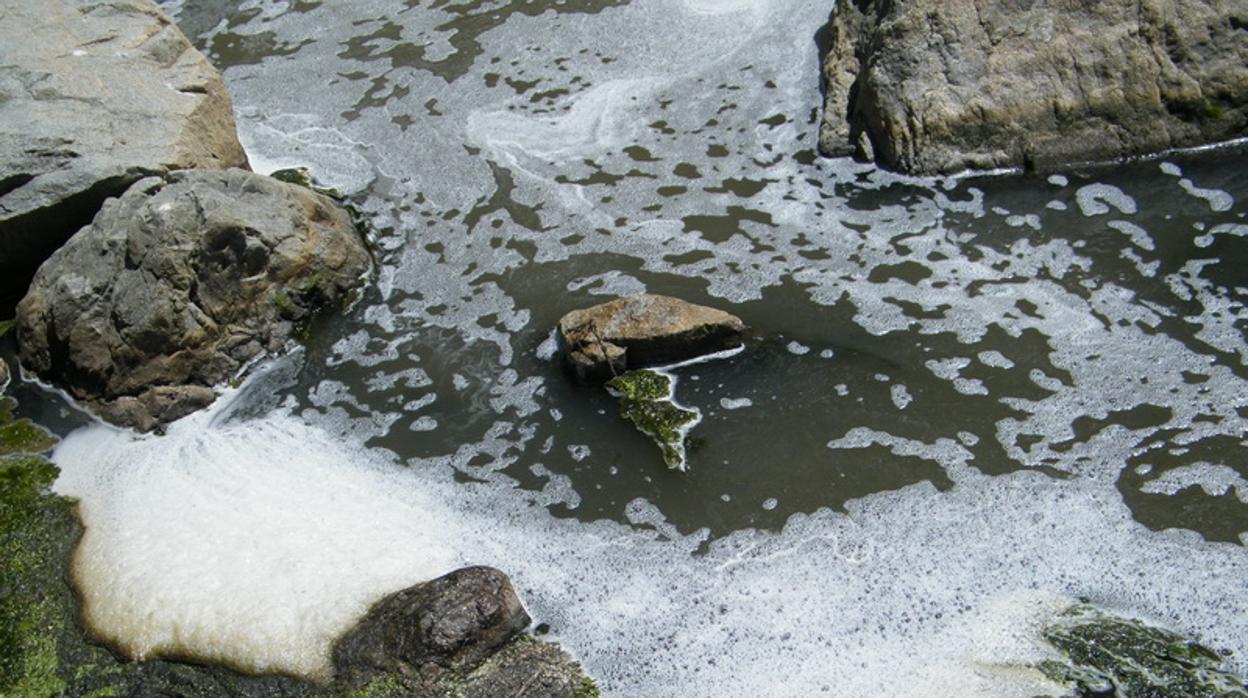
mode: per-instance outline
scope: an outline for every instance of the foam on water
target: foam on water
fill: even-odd
[[[685,695],[770,695],[1029,696],[1047,688],[1031,665],[1047,656],[1037,630],[1076,597],[1175,626],[1214,646],[1234,650],[1233,665],[1245,669],[1248,610],[1241,583],[1248,566],[1239,546],[1203,543],[1190,534],[1152,532],[1134,522],[1119,497],[1085,480],[1058,481],[1030,472],[989,479],[964,466],[967,452],[956,444],[895,443],[899,453],[916,449],[941,459],[958,483],[945,494],[923,484],[849,503],[848,511],[794,515],[778,535],[746,530],[715,541],[700,555],[705,533],[681,537],[643,499],[630,509],[635,527],[602,521],[590,525],[553,518],[529,502],[548,500],[555,492],[526,493],[503,483],[455,484],[444,461],[418,461],[404,469],[279,411],[248,421],[214,421],[210,412],[174,424],[167,436],[144,438],[97,425],[74,433],[56,450],[60,492],[79,497],[87,532],[73,566],[91,627],[133,656],[179,655],[226,662],[239,668],[325,677],[329,644],[379,596],[466,564],[493,564],[509,572],[527,605],[614,695],[661,695],[678,684]]]

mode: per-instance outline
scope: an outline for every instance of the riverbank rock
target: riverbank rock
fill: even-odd
[[[379,677],[397,677],[411,695],[532,696],[574,696],[586,681],[575,663],[554,645],[537,642],[521,633],[530,621],[505,574],[490,567],[468,567],[391,595],[375,604],[365,617],[336,643],[333,655],[337,681],[346,686],[365,686]]]
[[[1020,2],[1007,3],[857,0],[837,3],[827,30],[828,44],[823,67],[826,98],[819,145],[827,155],[855,155],[907,173],[930,174],[973,168],[1022,167],[1044,171],[1066,164],[1116,158],[1223,141],[1248,134],[1248,7],[1228,0],[1106,0],[1090,3]]]
[[[40,263],[93,218],[106,198],[120,195],[137,179],[177,169],[247,167],[247,160],[236,134],[231,101],[218,73],[152,0],[6,0],[0,7],[0,182],[0,297],[18,298]]]
[[[281,351],[300,325],[321,308],[340,304],[370,267],[370,256],[349,215],[322,194],[243,170],[188,171],[140,180],[118,199],[108,201],[94,220],[42,265],[17,311],[19,355],[24,367],[62,387],[113,423],[145,431],[207,405],[216,397],[211,387],[229,379],[259,353]]]
[[[600,382],[631,369],[653,365],[676,362],[741,346],[745,325],[740,319],[726,312],[661,295],[644,294],[623,298],[568,313],[558,322],[558,339],[566,364],[579,379],[589,382]]]

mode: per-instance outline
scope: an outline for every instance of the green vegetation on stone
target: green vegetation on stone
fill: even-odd
[[[1221,657],[1213,650],[1192,642],[1170,631],[1145,625],[1137,621],[1110,616],[1084,604],[1066,610],[1056,623],[1045,630],[1044,636],[1068,661],[1045,661],[1039,669],[1052,680],[1067,687],[1066,697],[1115,696],[1122,698],[1248,698],[1248,692],[1243,681],[1220,669]]]
[[[15,320],[8,320],[4,321],[0,321],[0,338],[4,337],[9,331],[11,331],[15,324]]]
[[[593,679],[585,678],[572,698],[600,698],[600,691]]]
[[[56,438],[28,419],[15,419],[13,412],[17,404],[12,397],[0,397],[0,456],[23,453],[34,454],[45,452],[56,444]]]
[[[679,406],[672,401],[671,377],[655,371],[643,369],[629,372],[617,376],[606,383],[607,389],[620,400],[620,415],[633,422],[639,431],[652,438],[659,447],[668,466],[680,470],[685,470],[687,466],[685,440],[688,429],[700,419],[699,411]]]

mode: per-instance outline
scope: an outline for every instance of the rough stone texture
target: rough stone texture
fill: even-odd
[[[117,196],[139,178],[182,168],[247,167],[247,160],[236,134],[231,101],[218,73],[152,0],[6,0],[0,4],[0,296],[18,296],[39,264],[81,227],[89,223],[106,197]]]
[[[579,379],[587,381],[602,381],[627,370],[652,365],[675,362],[741,346],[745,326],[740,319],[723,311],[660,295],[645,294],[619,299],[566,314],[559,322],[558,337],[566,364]]]
[[[1017,0],[1002,3],[985,0],[843,0],[837,3],[826,32],[828,47],[823,69],[827,96],[819,145],[827,155],[855,155],[907,173],[934,173],[1013,166],[1044,170],[1072,163],[1103,160],[1222,141],[1248,134],[1248,4],[1241,0]]]
[[[578,667],[557,646],[538,642],[520,634],[530,621],[505,574],[490,567],[468,567],[391,595],[376,603],[366,616],[334,645],[335,681],[344,686],[365,686],[378,679],[392,684],[397,680],[403,694],[474,696],[572,696],[585,680]]]
[[[4,392],[11,380],[10,370],[6,362],[2,359],[0,359],[0,395]]]
[[[116,424],[147,430],[208,404],[214,397],[211,387],[231,377],[249,360],[265,351],[278,351],[317,309],[340,303],[370,266],[370,257],[348,214],[322,194],[239,169],[220,171],[188,171],[140,180],[119,199],[108,200],[92,224],[78,233],[40,268],[17,312],[20,359],[26,368],[61,386]]]

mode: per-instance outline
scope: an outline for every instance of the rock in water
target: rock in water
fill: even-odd
[[[0,4],[0,174],[0,296],[19,295],[40,263],[79,229],[90,222],[106,198],[119,195],[142,177],[184,168],[247,167],[247,160],[236,134],[231,101],[218,73],[152,0],[7,0]]]
[[[980,2],[855,0],[837,3],[827,30],[828,46],[823,68],[827,96],[819,145],[828,155],[873,154],[878,163],[903,172],[924,174],[1013,166],[1047,170],[1063,164],[1109,159],[1228,140],[1248,133],[1248,11],[1243,3],[1224,0],[1106,0],[1095,2]]]
[[[606,382],[607,389],[619,399],[621,416],[627,418],[644,434],[652,438],[662,451],[665,462],[670,468],[682,471],[687,469],[686,439],[689,432],[701,419],[700,411],[675,404],[672,376],[659,372],[643,369],[622,374]]]
[[[505,574],[490,567],[468,567],[391,595],[374,604],[366,616],[334,645],[334,663],[338,685],[360,687],[379,677],[398,677],[406,695],[537,696],[572,696],[586,681],[576,664],[554,645],[538,643],[520,634],[530,621]]]
[[[214,400],[212,386],[229,378],[260,352],[281,350],[300,324],[322,307],[340,304],[369,268],[370,256],[349,215],[326,196],[244,170],[188,171],[140,180],[119,199],[108,201],[92,223],[77,234],[40,268],[17,314],[19,353],[25,367],[65,388],[115,424],[147,430],[196,410]]]
[[[1040,669],[1049,678],[1068,688],[1070,696],[1119,696],[1125,698],[1191,697],[1210,698],[1248,698],[1248,689],[1243,680],[1223,669],[1223,658],[1216,652],[1165,629],[1148,626],[1134,620],[1114,617],[1084,604],[1067,609],[1053,625],[1045,629],[1043,637],[1063,655],[1064,661],[1050,660],[1042,663]]]
[[[593,382],[602,381],[630,369],[652,365],[677,362],[741,346],[745,326],[739,318],[719,310],[660,295],[644,294],[618,299],[588,308],[569,312],[559,321],[558,336],[565,362],[579,379]]]

